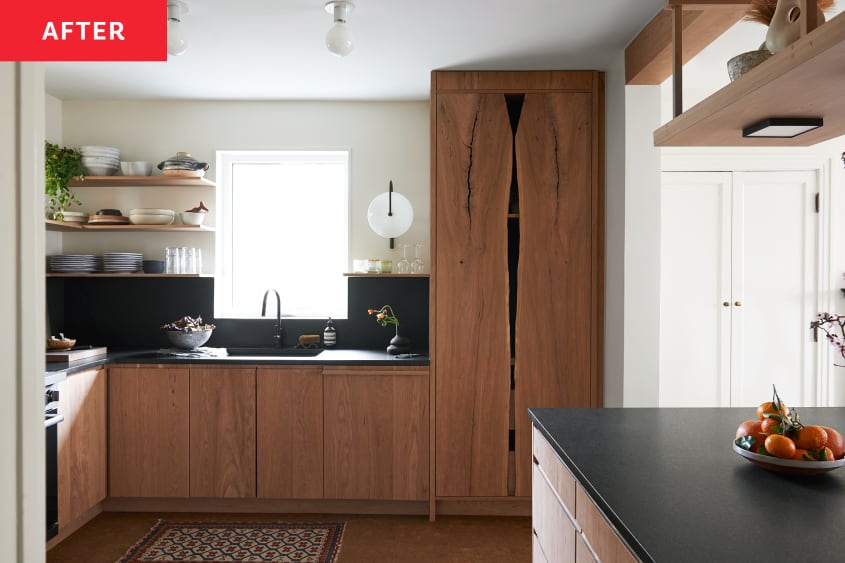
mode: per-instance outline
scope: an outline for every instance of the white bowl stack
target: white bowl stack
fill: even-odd
[[[138,225],[169,225],[173,223],[175,218],[175,211],[168,209],[140,208],[142,209],[132,209],[129,213],[129,219],[130,223]]]
[[[118,148],[102,146],[80,146],[79,150],[82,155],[82,164],[83,170],[86,175],[97,176],[112,176],[120,167],[120,151]]]

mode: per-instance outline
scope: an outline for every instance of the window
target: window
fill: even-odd
[[[222,211],[217,240],[218,257],[215,290],[215,317],[247,318],[260,316],[262,298],[266,289],[276,289],[281,295],[283,316],[315,318],[347,318],[347,289],[343,272],[348,268],[348,221],[349,151],[218,151],[218,168],[222,178],[220,207]],[[271,304],[275,315],[275,299]]]

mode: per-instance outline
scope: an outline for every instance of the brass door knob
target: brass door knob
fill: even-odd
[[[737,301],[733,304],[737,307],[741,307],[742,305],[741,301]]]
[[[723,304],[724,307],[728,307],[730,306],[730,302],[726,301],[724,301]]]

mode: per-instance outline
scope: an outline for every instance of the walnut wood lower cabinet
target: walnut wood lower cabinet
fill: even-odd
[[[294,366],[290,367],[258,367],[256,378],[257,400],[257,493],[259,498],[292,499],[320,499],[323,495],[323,387],[321,366],[307,367]]]
[[[359,366],[327,367],[323,369],[324,392],[324,498],[334,499],[429,500],[429,373],[428,366],[386,367]]]
[[[106,373],[101,367],[71,374],[59,385],[60,398],[59,411],[64,417],[64,421],[58,425],[58,483],[59,525],[62,528],[89,512],[106,497]]]
[[[190,367],[190,496],[208,498],[254,498],[256,494],[256,371],[254,367],[233,368],[203,367]]]
[[[533,471],[532,475],[533,495],[532,503],[533,563],[590,563],[599,561],[606,563],[632,563],[638,560],[616,533],[540,432],[533,429]]]
[[[109,368],[109,495],[116,498],[129,497],[180,498],[189,497],[189,368],[169,365],[113,366]]]

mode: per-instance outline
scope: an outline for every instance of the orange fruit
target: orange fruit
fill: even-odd
[[[810,450],[819,450],[825,447],[828,440],[828,436],[826,431],[823,427],[816,425],[808,425],[799,429],[795,435],[795,443],[798,448]]]
[[[781,421],[777,416],[773,416],[762,419],[764,420],[761,423],[761,430],[763,434],[778,434],[782,433],[781,426],[780,427]]]
[[[791,459],[796,460],[808,460],[810,457],[809,452],[805,449],[800,448],[796,448],[796,452]]]
[[[757,418],[762,421],[765,417],[764,414],[780,414],[785,415],[789,413],[789,409],[785,404],[781,403],[781,407],[782,407],[780,412],[776,409],[771,401],[769,401],[760,404],[757,408]]]
[[[753,436],[754,441],[750,451],[757,453],[758,448],[763,445],[766,436],[762,434],[761,427],[762,423],[758,420],[749,420],[740,424],[736,432],[735,438],[739,438],[745,436]]]
[[[843,435],[833,428],[823,426],[828,436],[828,440],[826,446],[831,449],[835,459],[839,459],[845,456],[845,439],[843,439]]]
[[[766,451],[770,454],[783,459],[790,459],[795,455],[796,447],[792,439],[786,436],[778,434],[771,434],[766,439],[764,443]]]

